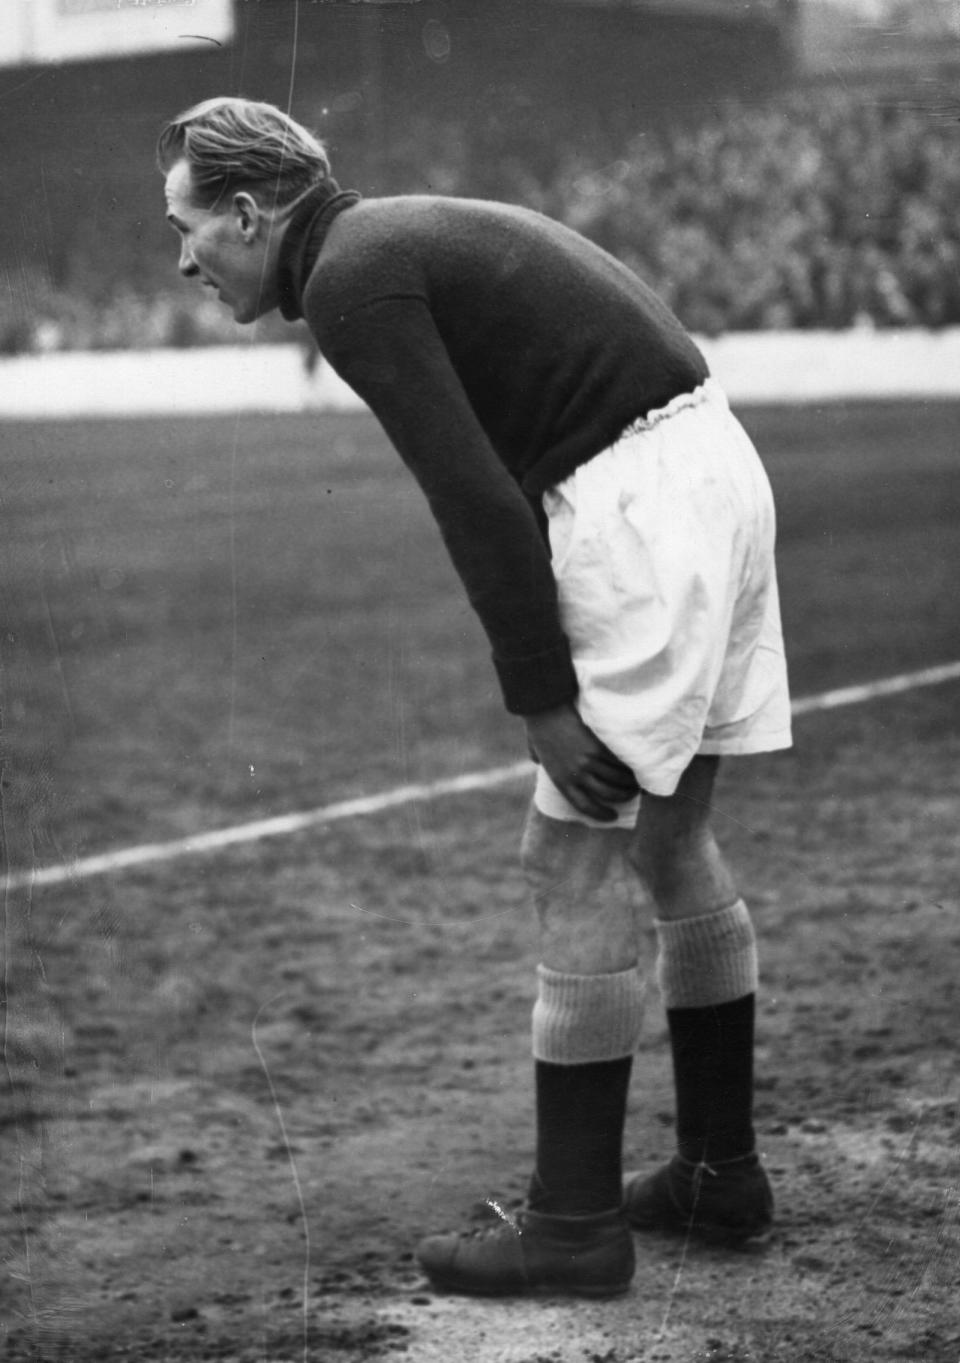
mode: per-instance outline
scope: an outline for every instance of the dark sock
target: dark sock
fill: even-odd
[[[674,1067],[678,1154],[694,1163],[735,1159],[754,1152],[755,1138],[752,1122],[755,997],[754,993],[733,1001],[710,1007],[669,1009],[667,1013]]]
[[[607,1211],[619,1206],[622,1198],[622,1146],[632,1055],[613,1061],[568,1065],[539,1061],[535,1063],[537,1115],[537,1144],[536,1167],[530,1186],[529,1201],[532,1210],[559,1215],[583,1215]]]

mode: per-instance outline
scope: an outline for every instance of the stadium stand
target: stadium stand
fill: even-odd
[[[329,138],[339,179],[369,194],[422,191],[485,196],[528,204],[570,223],[627,261],[671,303],[687,327],[706,336],[741,330],[944,327],[960,324],[960,104],[935,96],[943,82],[802,79],[784,65],[785,53],[771,25],[691,24],[620,9],[578,6],[525,0],[497,25],[477,25],[468,7],[450,0],[444,7],[387,6],[377,47],[366,6],[308,7],[299,39],[296,114]],[[212,344],[237,340],[240,332],[222,311],[178,280],[150,156],[160,118],[213,89],[238,89],[282,102],[289,71],[290,8],[267,2],[238,8],[242,28],[230,52],[70,67],[12,73],[2,156],[12,196],[25,210],[0,222],[0,261],[8,286],[0,295],[0,354]],[[257,330],[260,341],[289,340],[289,330],[270,319]],[[428,11],[462,17],[446,27]]]

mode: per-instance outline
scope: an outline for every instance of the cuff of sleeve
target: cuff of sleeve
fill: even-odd
[[[579,689],[568,645],[565,641],[553,649],[527,657],[506,659],[494,656],[494,662],[507,711],[519,715],[533,714],[570,702],[576,697]]]

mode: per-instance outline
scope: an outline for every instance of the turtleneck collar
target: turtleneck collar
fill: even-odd
[[[342,190],[334,179],[329,177],[309,191],[297,205],[285,229],[278,256],[279,309],[286,321],[296,321],[302,317],[302,294],[308,278],[319,255],[331,223],[338,214],[358,202],[362,196],[356,191]]]

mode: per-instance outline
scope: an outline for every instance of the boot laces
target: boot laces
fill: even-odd
[[[513,1216],[495,1199],[491,1197],[483,1198],[483,1205],[491,1210],[494,1219],[489,1223],[474,1228],[470,1233],[472,1238],[482,1238],[501,1234],[506,1226],[515,1234],[519,1236],[522,1232],[522,1226],[520,1221],[517,1217]]]
[[[495,1198],[489,1197],[484,1199],[484,1205],[490,1208],[497,1218],[501,1221],[509,1225],[515,1230],[519,1230],[520,1228],[517,1218],[513,1216]]]

